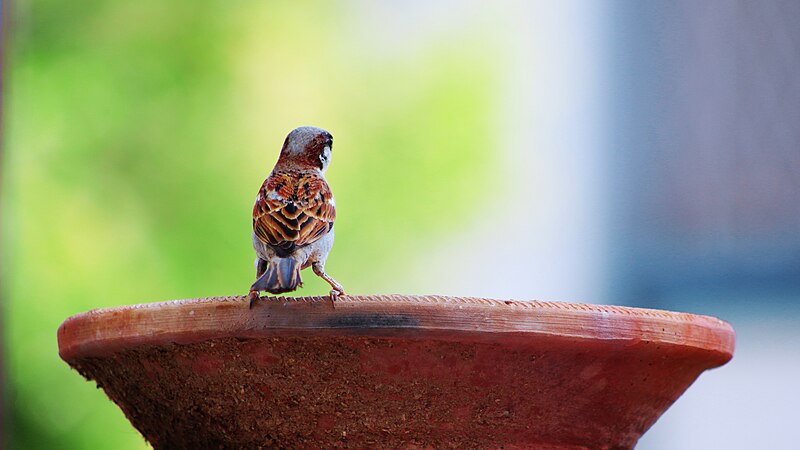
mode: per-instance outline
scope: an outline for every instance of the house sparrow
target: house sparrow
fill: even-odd
[[[255,262],[257,279],[250,288],[250,308],[262,290],[275,294],[293,291],[302,285],[300,271],[310,266],[315,274],[329,283],[332,288],[330,295],[332,302],[345,293],[343,287],[324,271],[325,263],[334,241],[335,200],[324,175],[331,158],[332,136],[329,132],[315,127],[299,127],[290,132],[286,138],[274,169],[259,190],[253,210],[253,226],[252,241],[257,257]]]

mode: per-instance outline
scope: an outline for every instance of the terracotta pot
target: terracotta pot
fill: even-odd
[[[725,364],[732,356],[735,336],[730,325],[715,318],[655,310],[565,303],[508,301],[430,296],[348,296],[333,307],[327,298],[264,298],[251,310],[243,297],[197,299],[96,310],[68,318],[58,330],[60,356],[85,377],[97,382],[155,448],[333,448],[540,448],[557,449],[632,448],[640,437],[704,370]]]

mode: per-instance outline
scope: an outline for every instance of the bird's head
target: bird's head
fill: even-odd
[[[333,138],[331,134],[327,131],[319,128],[308,126],[295,128],[287,135],[280,154],[279,161],[288,164],[298,165],[304,168],[313,167],[318,169],[323,172],[327,169],[329,163],[331,158]]]

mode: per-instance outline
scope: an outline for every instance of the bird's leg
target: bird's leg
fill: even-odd
[[[333,303],[342,295],[346,295],[343,287],[335,280],[330,276],[324,272],[324,266],[318,262],[314,262],[312,265],[312,269],[316,275],[324,279],[333,288],[330,292],[330,298]]]
[[[257,257],[255,261],[256,275],[257,280],[264,274],[267,268],[268,263],[267,261]],[[252,286],[248,294],[249,304],[249,308],[251,309],[256,301],[260,298],[259,291],[254,290]]]

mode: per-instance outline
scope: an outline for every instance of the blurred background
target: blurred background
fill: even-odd
[[[337,197],[337,241],[326,268],[353,293],[426,293],[619,304],[710,314],[731,322],[738,333],[736,356],[727,366],[705,373],[641,440],[638,449],[796,449],[796,406],[800,400],[800,42],[800,1],[573,1],[347,1],[335,2],[21,0],[3,3],[2,307],[5,444],[10,448],[142,449],[148,446],[111,402],[58,358],[55,329],[67,316],[93,308],[173,299],[245,293],[253,278],[250,213],[255,194],[275,161],[285,134],[306,123],[331,130],[336,140],[328,178]],[[326,294],[326,284],[307,274],[301,295]]]

